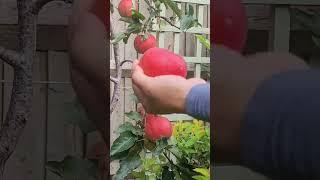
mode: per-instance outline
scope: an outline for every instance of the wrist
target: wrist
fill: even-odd
[[[206,83],[202,83],[204,84],[198,84],[192,87],[188,93],[187,94],[185,100],[184,109],[185,113],[198,119],[207,120],[209,119],[210,113],[210,84]]]

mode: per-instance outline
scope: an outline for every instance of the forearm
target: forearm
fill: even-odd
[[[84,75],[93,83],[102,87],[104,87],[107,79],[107,58],[108,54],[107,47],[106,31],[103,23],[97,16],[90,12],[90,10],[94,4],[95,1],[91,0],[77,0],[74,5],[72,14],[70,18],[69,27],[68,41],[69,49],[71,60],[71,64],[79,71]]]
[[[198,119],[209,121],[210,117],[210,84],[200,84],[195,86],[190,90],[190,91],[187,96],[185,108],[186,109],[186,113]]]
[[[249,104],[247,114],[244,122],[242,136],[242,164],[267,176],[285,179],[307,179],[311,180],[320,178],[320,142],[317,137],[320,137],[320,115],[319,111],[320,103],[320,98],[319,94],[320,90],[320,72],[312,71],[306,72],[299,71],[284,74],[280,76],[275,76],[261,85],[256,92]]]

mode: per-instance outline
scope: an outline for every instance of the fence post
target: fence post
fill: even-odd
[[[272,7],[273,8],[274,22],[274,26],[270,37],[269,35],[270,46],[271,44],[271,49],[275,51],[287,52],[289,51],[290,39],[290,25],[291,27],[290,20],[290,15],[289,6],[285,5],[277,5]]]

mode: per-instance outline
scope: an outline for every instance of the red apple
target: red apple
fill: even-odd
[[[172,131],[173,131],[171,123],[167,118],[160,116],[149,114],[146,117],[145,130],[145,134],[148,139],[152,141],[156,141],[162,138],[170,138],[172,135]]]
[[[187,74],[187,67],[186,63],[182,57],[168,50],[167,49],[154,47],[149,49],[145,52],[140,60],[139,65],[144,71],[145,74],[152,77],[163,75],[175,75],[180,76],[186,78]]]
[[[236,51],[241,52],[245,46],[246,42],[247,34],[247,19],[244,5],[242,4],[241,0],[214,0],[212,4],[212,11],[211,9],[212,17],[212,26],[213,30],[212,39],[214,44],[220,44],[225,46]]]
[[[147,50],[151,48],[156,47],[157,44],[156,39],[152,34],[148,34],[147,33],[146,38],[145,37],[144,39],[145,35],[140,35],[136,36],[135,40],[134,41],[134,47],[138,53],[142,54]]]
[[[118,11],[121,17],[132,17],[132,13],[133,5],[132,0],[121,0],[118,6]],[[138,6],[137,8],[137,4],[135,9],[137,10]]]

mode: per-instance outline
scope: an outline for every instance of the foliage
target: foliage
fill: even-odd
[[[203,46],[210,51],[210,42],[205,36],[200,34],[197,34],[195,35],[196,37]],[[210,79],[210,64],[201,64],[201,68],[202,70],[205,74],[207,78],[205,79]]]
[[[128,23],[126,31],[118,33],[115,37],[111,42],[112,44],[122,41],[127,44],[129,37],[133,34],[142,34],[146,35],[149,32],[154,31],[156,22],[159,26],[159,31],[162,25],[166,25],[168,24],[177,28],[182,31],[186,31],[193,27],[202,26],[194,16],[194,11],[193,6],[189,5],[188,9],[184,15],[182,15],[181,9],[179,9],[177,5],[174,1],[170,0],[144,0],[144,1],[148,7],[149,16],[147,17],[139,11],[132,10],[132,17],[130,18],[126,17],[122,17],[118,20]],[[167,17],[161,16],[162,9],[161,11],[162,6],[165,6],[166,9],[171,9],[173,13],[172,17]],[[179,21],[180,23],[180,27],[177,27],[175,24]]]
[[[202,175],[199,175],[193,176],[193,179],[198,180],[210,180],[210,167],[209,169],[201,168],[197,168],[195,169],[194,170],[194,171],[199,173]]]
[[[162,175],[162,172],[163,166],[164,168],[167,163],[166,159],[162,154],[161,156],[157,156],[151,155],[150,157],[146,156],[143,158],[142,159],[142,163],[141,167],[136,170],[135,170],[132,172],[133,176],[137,178],[142,180],[161,179]]]
[[[97,130],[96,126],[88,119],[85,111],[83,107],[78,100],[79,99],[74,99],[73,101],[66,103],[63,105],[65,110],[63,114],[64,118],[63,117],[64,121],[70,124],[77,126],[81,129],[83,133],[87,134],[91,132],[93,132]]]
[[[61,178],[65,180],[77,179],[78,180],[98,180],[99,175],[98,172],[98,168],[96,163],[92,161],[72,156],[67,156],[61,161],[51,161],[47,162],[47,169]]]
[[[195,120],[192,122],[179,122],[175,124],[173,135],[175,141],[178,149],[182,154],[182,160],[186,162],[194,167],[209,167],[210,163],[210,136],[209,127],[206,127],[202,121]]]
[[[300,8],[292,8],[293,16],[294,19],[298,21],[301,25],[308,29],[312,32],[312,39],[316,46],[320,48],[320,14],[318,11],[314,10],[307,11],[299,9]]]

